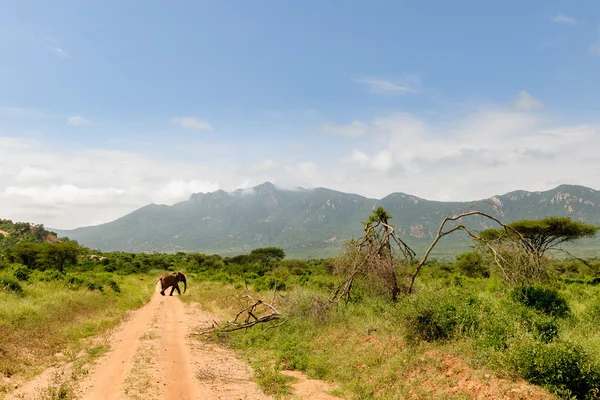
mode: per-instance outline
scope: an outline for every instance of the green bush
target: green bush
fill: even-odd
[[[511,297],[516,301],[526,306],[556,317],[564,317],[570,312],[569,307],[565,299],[554,289],[531,285],[523,285],[512,290]]]
[[[73,290],[86,289],[92,291],[97,291],[104,292],[105,287],[109,287],[114,293],[120,293],[121,290],[117,282],[112,279],[110,274],[104,273],[95,274],[91,273],[87,273],[81,276],[69,274],[65,279],[65,284],[68,288]]]
[[[477,316],[480,305],[478,300],[466,293],[454,293],[449,292],[421,294],[420,298],[409,302],[403,312],[405,321],[405,337],[409,342],[445,340],[461,334],[473,334],[479,329],[479,322]]]
[[[66,279],[65,283],[69,289],[78,289],[82,287],[84,283],[84,280],[76,276],[68,276]]]
[[[121,292],[121,290],[118,284],[114,280],[110,280],[108,283],[108,285],[114,292],[119,293]]]
[[[579,399],[596,398],[595,394],[600,388],[600,368],[592,363],[588,355],[581,346],[557,341],[547,344],[537,342],[529,343],[522,343],[513,350],[510,359],[512,365],[519,374],[533,384],[544,386],[553,392],[567,398],[575,397]]]
[[[44,282],[59,281],[64,279],[64,274],[55,269],[50,269],[44,271],[37,274],[37,279],[40,281]]]
[[[537,339],[545,343],[551,342],[558,337],[559,329],[556,321],[553,317],[552,319],[536,320],[532,321],[531,326],[531,331],[535,337]]]
[[[23,289],[17,280],[13,276],[6,274],[2,274],[0,277],[0,291],[12,292],[20,295],[24,295]]]
[[[103,286],[95,282],[87,282],[87,284],[86,285],[88,290],[92,291],[96,290],[101,291],[103,291]]]
[[[290,340],[290,341],[282,343],[277,350],[276,357],[277,362],[285,369],[305,371],[309,365],[308,348],[307,344],[296,340]]]
[[[460,254],[456,258],[456,265],[461,272],[465,275],[469,277],[481,277],[488,278],[490,274],[488,266],[485,263],[482,256],[478,253],[474,252],[468,252]]]
[[[286,289],[286,283],[280,279],[273,276],[266,276],[259,279],[255,280],[255,289],[258,291],[272,290],[276,290],[281,291]]]
[[[13,273],[14,277],[20,281],[28,281],[30,276],[30,272],[27,268],[21,267],[17,267],[14,271]]]
[[[456,311],[452,306],[444,309],[439,309],[425,308],[417,311],[407,319],[407,339],[412,340],[417,338],[428,342],[448,338],[454,333],[454,329],[456,325]]]

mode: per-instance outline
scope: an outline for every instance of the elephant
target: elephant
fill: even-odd
[[[162,275],[159,279],[161,283],[161,295],[165,296],[165,290],[170,287],[172,287],[171,291],[169,296],[172,296],[175,288],[180,296],[181,294],[180,289],[177,282],[184,282],[184,294],[187,288],[187,283],[186,278],[184,274],[180,272],[172,272],[170,273],[166,273]]]

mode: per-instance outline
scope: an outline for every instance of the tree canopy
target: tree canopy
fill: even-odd
[[[523,220],[514,222],[507,225],[508,229],[489,229],[482,231],[479,235],[481,239],[488,241],[493,241],[516,240],[525,239],[536,257],[541,258],[549,250],[557,248],[560,244],[569,242],[584,238],[592,238],[600,228],[599,226],[592,225],[577,221],[573,221],[568,217],[549,217],[541,220]]]
[[[285,258],[285,253],[283,249],[275,247],[267,247],[265,248],[260,248],[252,250],[249,255],[250,259],[257,260],[264,262],[268,262],[272,260],[277,261],[281,260]]]

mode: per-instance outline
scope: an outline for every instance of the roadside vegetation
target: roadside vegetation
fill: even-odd
[[[0,235],[0,377],[0,398],[22,380],[30,378],[56,362],[73,361],[83,353],[85,358],[97,357],[106,349],[102,342],[91,342],[94,336],[105,331],[119,323],[127,310],[139,307],[149,299],[154,289],[156,272],[149,276],[152,264],[135,265],[126,263],[127,255],[113,254],[106,257],[97,255],[90,258],[93,253],[88,249],[65,239],[60,240],[41,226],[34,226],[23,223],[15,224],[5,220],[0,222],[0,228],[5,234]],[[49,398],[69,398],[69,389],[59,385],[48,394]]]
[[[220,324],[200,338],[218,341],[238,350],[254,367],[256,379],[265,392],[281,398],[290,395],[290,378],[281,374],[282,370],[300,370],[310,377],[330,381],[338,387],[333,394],[352,399],[467,398],[480,394],[493,398],[540,398],[591,399],[600,397],[600,261],[571,258],[557,250],[559,244],[595,234],[597,228],[561,219],[549,219],[534,223],[510,224],[476,234],[472,251],[447,261],[418,258],[399,237],[401,254],[395,249],[391,216],[380,209],[365,224],[365,240],[350,242],[338,258],[311,260],[287,260],[281,248],[262,248],[234,257],[183,253],[169,254],[97,253],[65,238],[55,240],[47,234],[31,232],[44,227],[15,228],[0,220],[0,229],[11,234],[0,236],[0,372],[6,376],[31,376],[61,357],[69,358],[91,344],[86,339],[118,323],[126,310],[141,306],[152,293],[156,278],[165,270],[186,272],[190,288],[182,301],[197,302],[220,317]],[[251,299],[270,303],[283,315],[281,319],[226,333],[220,329],[251,303]],[[256,318],[273,311],[269,308],[253,310]]]
[[[248,303],[245,295],[274,304],[287,320],[273,329],[269,324],[225,333],[217,326],[209,336],[240,350],[259,369],[258,382],[271,394],[285,396],[279,371],[290,369],[302,371],[312,378],[323,379],[340,385],[336,394],[355,399],[395,398],[470,398],[478,393],[490,397],[591,399],[599,397],[600,383],[600,260],[552,260],[550,248],[558,241],[568,241],[593,235],[597,228],[567,221],[550,219],[539,222],[532,234],[532,224],[519,223],[505,229],[506,235],[488,230],[491,242],[475,241],[473,252],[461,254],[452,262],[428,261],[423,264],[411,294],[407,289],[419,263],[402,257],[395,265],[394,285],[379,261],[355,274],[350,297],[336,298],[335,294],[366,256],[356,255],[357,247],[351,243],[344,255],[335,259],[306,261],[272,259],[267,261],[244,259],[244,263],[231,263],[231,259],[214,256],[196,256],[197,265],[190,268],[193,277],[204,283],[185,300],[198,302],[230,322]],[[543,252],[522,242],[529,237],[544,239],[536,243],[548,243]],[[530,230],[518,232],[524,225]]]

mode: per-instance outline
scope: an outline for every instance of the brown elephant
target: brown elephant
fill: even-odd
[[[184,282],[184,294],[188,286],[187,285],[186,278],[184,274],[180,272],[172,272],[170,273],[166,273],[162,275],[159,279],[161,283],[161,295],[165,296],[165,290],[170,287],[172,287],[171,291],[169,295],[172,296],[175,288],[180,296],[181,294],[180,289],[177,282]]]

